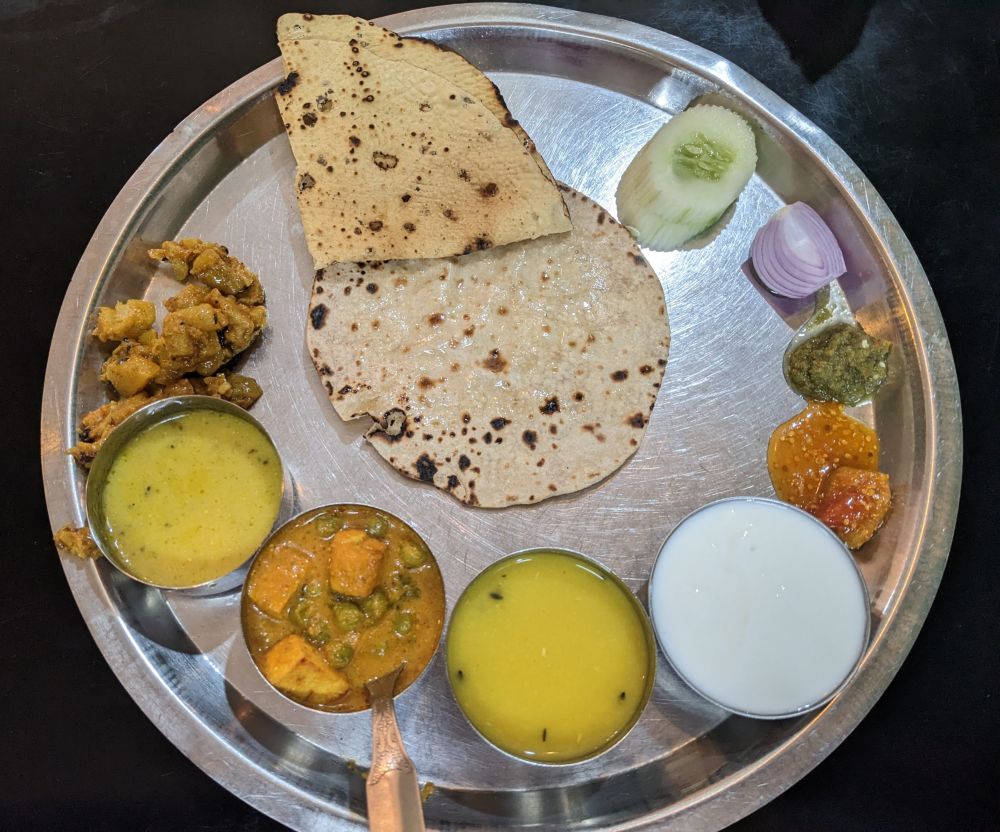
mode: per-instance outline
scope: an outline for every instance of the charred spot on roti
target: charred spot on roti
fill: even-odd
[[[325,304],[320,303],[313,307],[310,313],[311,324],[314,330],[319,330],[324,326],[329,309]]]
[[[579,402],[584,400],[585,394],[581,391],[576,391],[573,397],[575,401]]]
[[[555,395],[550,397],[546,398],[544,404],[539,407],[539,412],[546,416],[560,411],[560,407],[558,399]]]
[[[311,112],[307,112],[302,115],[301,120],[304,125],[308,127],[312,127],[318,122],[319,118],[315,113]]]
[[[461,168],[458,173],[458,177],[462,180],[467,182],[471,180],[471,178],[467,170]]]
[[[482,365],[485,369],[498,374],[508,367],[508,361],[502,356],[499,349],[495,348],[490,351],[486,359],[483,360]]]
[[[499,187],[495,182],[490,182],[480,187],[479,192],[484,198],[488,198],[495,197],[499,191]]]
[[[301,175],[299,179],[298,186],[299,191],[302,192],[315,186],[316,179],[310,174],[307,172]]]
[[[537,432],[530,430],[525,430],[521,436],[522,440],[531,450],[535,450],[537,443]]]
[[[486,432],[483,436],[483,441],[487,444],[492,444],[493,440],[492,432]]]
[[[461,454],[458,459],[458,466],[461,471],[467,470],[471,465],[471,460],[465,454]]]
[[[653,370],[652,366],[646,364],[639,367],[639,372],[644,375],[650,374]]]
[[[399,408],[394,408],[385,412],[382,418],[377,424],[375,431],[376,434],[382,436],[390,442],[394,442],[403,438],[407,433],[406,429],[407,417],[405,411]]]
[[[430,378],[426,376],[422,376],[419,380],[417,384],[419,388],[424,390],[432,388],[436,385],[436,382]]]
[[[645,427],[647,421],[643,413],[636,413],[627,420],[628,424],[635,428],[641,429]]]
[[[366,286],[366,291],[370,294],[374,294],[378,292],[378,285],[373,282],[369,282]]]
[[[374,232],[378,232],[382,230],[383,226],[383,222],[380,220],[373,220],[368,223],[369,229]]]
[[[448,490],[452,490],[457,487],[460,483],[459,478],[454,474],[448,476],[446,484]]]
[[[398,157],[392,154],[377,150],[372,153],[372,158],[375,165],[382,170],[390,170],[395,168],[399,161]]]
[[[606,218],[605,212],[603,210],[599,212],[597,219],[597,223],[600,225],[604,223]]]
[[[410,233],[415,232],[416,228],[415,224],[411,222],[407,222],[403,224],[404,230]]]
[[[613,372],[611,375],[612,380],[619,382],[625,381],[628,377],[628,371],[624,369]]]
[[[554,424],[550,424],[549,427],[549,433],[555,436],[558,432],[558,427]]]
[[[292,71],[286,76],[284,80],[279,83],[276,90],[282,95],[286,95],[291,92],[294,87],[298,84],[301,75],[296,71]]]
[[[536,467],[543,467],[545,464],[545,458],[543,457],[538,459],[536,463]]]
[[[448,219],[453,221],[457,221],[454,211],[450,208],[444,208],[443,213],[444,217]]]
[[[490,421],[490,424],[493,429],[498,431],[504,428],[508,424],[510,423],[510,420],[502,417],[496,417]]]
[[[353,392],[353,388],[349,385],[345,385],[338,391],[341,396],[347,395]]]
[[[437,326],[441,324],[444,320],[443,314],[439,313],[434,313],[428,317],[428,323],[432,326]]]

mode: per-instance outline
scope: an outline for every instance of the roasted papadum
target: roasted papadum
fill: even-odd
[[[296,191],[308,247],[317,269],[339,261],[429,258],[456,255],[569,230],[569,220],[560,193],[534,146],[507,110],[493,84],[461,57],[428,42],[399,37],[357,18],[286,15],[279,20],[278,35],[287,75],[275,95],[297,164]]]

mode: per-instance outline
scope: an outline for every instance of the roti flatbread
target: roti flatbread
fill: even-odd
[[[338,264],[316,275],[307,327],[309,351],[336,411],[345,421],[370,415],[376,422],[365,438],[402,474],[434,484],[463,502],[488,507],[533,503],[594,484],[621,466],[637,449],[655,401],[667,360],[669,329],[661,283],[626,230],[596,203],[565,187],[574,231],[456,258],[378,263]]]
[[[407,39],[394,40],[400,49],[380,43],[367,50],[354,37],[344,41],[315,36],[280,40],[287,76],[275,95],[297,164],[296,191],[307,243],[317,269],[334,262],[453,256],[570,229],[560,192],[516,123],[499,119],[492,109],[446,76],[404,60],[383,57],[387,48],[408,54]],[[472,76],[464,69],[455,76],[469,87]],[[496,96],[489,103],[509,115]],[[449,59],[441,64],[454,68],[460,66]]]

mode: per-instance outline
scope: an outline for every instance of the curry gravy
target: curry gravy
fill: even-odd
[[[246,561],[266,537],[277,516],[282,492],[282,469],[277,453],[268,438],[255,426],[235,416],[212,410],[191,410],[149,427],[121,448],[109,470],[102,498],[107,528],[121,564],[135,577],[152,584],[168,587],[193,587],[222,577]]]

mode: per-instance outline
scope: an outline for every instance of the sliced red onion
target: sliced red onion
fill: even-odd
[[[805,298],[845,273],[846,269],[842,251],[832,231],[822,218],[806,203],[797,202],[778,210],[758,232],[751,247],[751,257],[755,271],[763,284],[776,294],[792,298]]]

